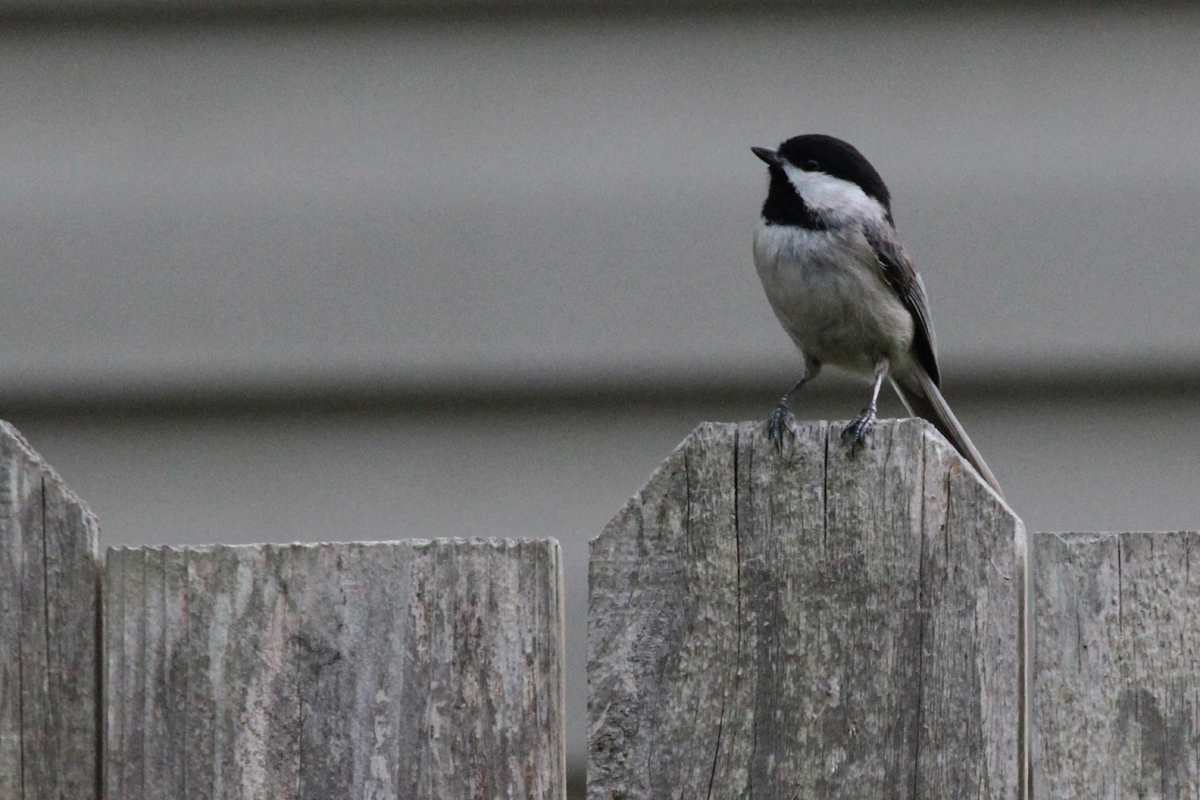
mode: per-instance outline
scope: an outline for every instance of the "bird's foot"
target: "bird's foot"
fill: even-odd
[[[848,446],[853,457],[862,446],[867,437],[875,426],[877,418],[875,405],[870,405],[863,409],[862,413],[845,428],[841,436],[843,444]]]
[[[792,438],[795,433],[795,419],[792,411],[786,404],[780,403],[772,411],[767,420],[767,431],[769,439],[775,444],[777,451],[782,452],[784,437]]]

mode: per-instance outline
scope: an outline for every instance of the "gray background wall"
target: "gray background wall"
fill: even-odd
[[[558,536],[567,556],[572,761],[584,750],[586,543],[698,420],[761,418],[794,377],[799,362],[760,294],[748,241],[766,183],[763,167],[747,150],[801,132],[829,132],[858,144],[892,186],[897,223],[929,286],[949,397],[1030,529],[1195,529],[1200,523],[1195,454],[1200,451],[1200,268],[1200,13],[1176,6],[918,8],[889,4],[839,13],[781,5],[740,12],[667,3],[651,13],[614,6],[415,7],[383,14],[377,6],[308,7],[305,13],[175,15],[119,5],[0,8],[0,240],[2,248],[0,415],[12,419],[100,515],[106,543],[193,543],[459,536]],[[803,416],[850,418],[866,400],[862,389],[830,376],[804,398]]]

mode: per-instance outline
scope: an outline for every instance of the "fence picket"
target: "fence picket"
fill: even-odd
[[[735,797],[776,798],[1016,798],[1023,788],[1021,618],[1025,589],[1024,526],[931,427],[916,420],[881,422],[864,449],[853,456],[840,443],[841,425],[806,423],[780,456],[759,425],[700,425],[592,544],[589,625],[590,746],[589,798]]]

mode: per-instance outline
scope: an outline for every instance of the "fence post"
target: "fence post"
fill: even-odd
[[[1200,533],[1037,534],[1032,541],[1034,616],[1032,717],[1034,794],[1040,798],[1076,797],[1115,800],[1132,797],[1169,799],[1195,797],[1200,790],[1200,684],[1200,573],[1189,570],[1192,555],[1200,566]]]
[[[11,425],[0,421],[0,798],[96,798],[98,757],[97,684],[98,527],[94,516]]]
[[[781,457],[756,424],[700,425],[591,544],[589,646],[590,727],[589,798],[907,798],[914,800],[1020,797],[1024,794],[1025,757],[1022,745],[1025,560],[1023,524],[930,426],[917,420],[881,422],[856,457],[840,444],[841,424],[804,423]]]
[[[106,779],[108,798],[350,798],[388,799],[514,797],[562,800],[565,794],[561,556],[554,540],[439,540],[371,543],[184,548],[109,549],[104,592],[107,724]]]

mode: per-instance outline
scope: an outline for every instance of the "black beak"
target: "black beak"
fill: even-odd
[[[754,154],[770,166],[781,166],[781,161],[777,151],[770,148],[753,146],[751,149]]]

